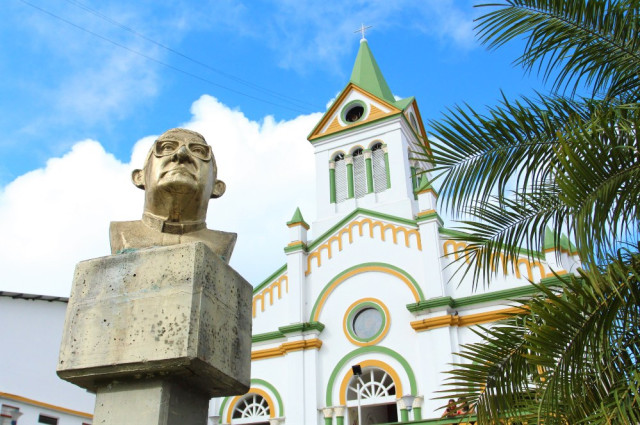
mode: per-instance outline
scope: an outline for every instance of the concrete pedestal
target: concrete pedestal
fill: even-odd
[[[210,397],[243,394],[248,390],[250,382],[251,316],[252,286],[218,257],[202,242],[149,249],[85,261],[77,265],[67,313],[57,372],[60,377],[97,394],[94,424],[206,424],[208,404]]]

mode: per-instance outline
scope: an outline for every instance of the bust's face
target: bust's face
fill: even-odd
[[[161,191],[178,194],[198,194],[208,200],[211,195],[216,178],[216,169],[210,147],[204,139],[195,134],[182,130],[170,130],[159,137],[152,147],[148,160],[144,167],[146,191]]]

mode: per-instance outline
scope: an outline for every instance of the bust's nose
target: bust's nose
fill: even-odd
[[[176,151],[175,156],[179,163],[180,162],[187,161],[191,159],[190,154],[186,146],[184,145],[183,145]]]

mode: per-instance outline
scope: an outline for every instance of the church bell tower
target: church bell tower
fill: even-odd
[[[314,224],[314,232],[322,233],[357,208],[369,210],[413,220],[421,211],[435,209],[431,202],[419,202],[418,193],[427,186],[426,163],[413,159],[424,150],[425,132],[418,107],[414,97],[398,99],[392,93],[363,35],[349,82],[323,116],[307,138],[314,148],[316,167],[317,220]]]

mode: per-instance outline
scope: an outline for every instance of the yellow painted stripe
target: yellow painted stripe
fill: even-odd
[[[65,408],[58,406],[38,401],[24,397],[8,393],[0,392],[0,397],[41,407],[61,412],[92,419],[94,415],[87,413],[83,412]]]
[[[468,315],[464,316],[446,315],[410,322],[413,329],[417,331],[422,331],[449,326],[468,326],[494,322],[508,317],[508,316],[522,312],[522,308],[514,307],[510,308]]]
[[[283,356],[290,352],[311,349],[320,349],[322,345],[322,341],[316,338],[308,340],[302,340],[290,342],[286,342],[277,347],[261,350],[252,351],[251,356],[251,360],[259,360],[263,359]]]

